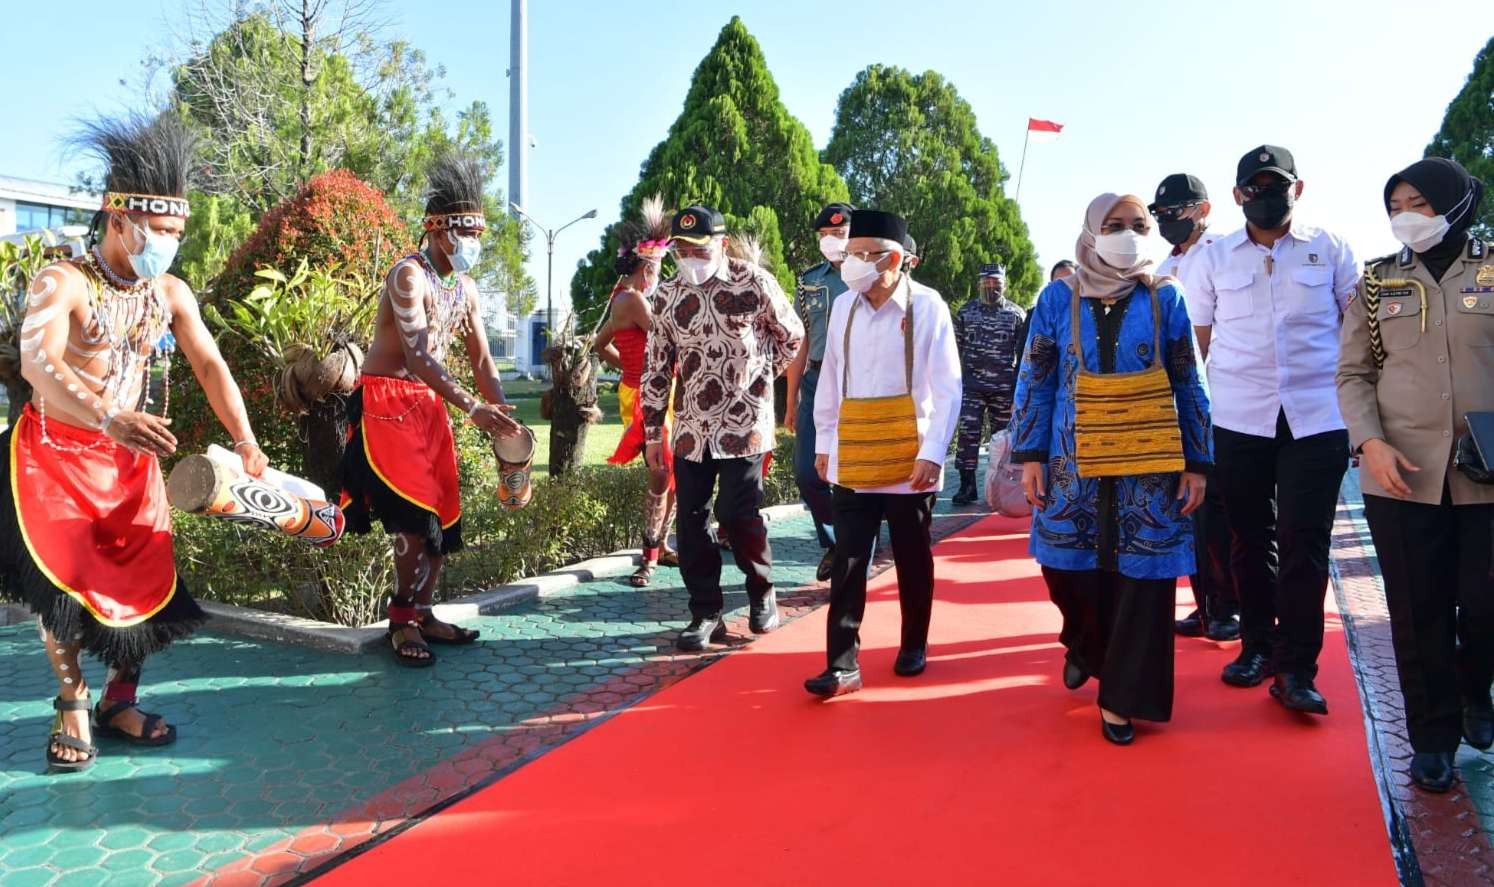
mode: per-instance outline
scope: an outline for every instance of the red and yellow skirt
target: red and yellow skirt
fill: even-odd
[[[624,422],[624,432],[614,453],[608,460],[609,464],[624,465],[630,463],[644,452],[646,441],[644,430],[642,400],[640,390],[637,386],[620,383],[618,389],[620,419]],[[670,438],[673,412],[672,407],[666,418],[662,441],[662,450],[666,467],[670,477],[670,486],[673,487],[673,456]]]
[[[57,638],[79,640],[86,649],[115,664],[136,662],[195,629],[206,617],[184,588],[175,568],[171,518],[159,462],[155,456],[134,452],[100,433],[48,418],[45,426],[52,445],[43,442],[41,418],[29,404],[13,428],[0,435],[4,461],[0,463],[0,597],[28,605]]]
[[[341,505],[351,532],[368,533],[376,516],[387,532],[421,536],[432,556],[450,554],[462,548],[460,494],[455,442],[449,414],[443,400],[423,382],[365,375],[349,402],[349,440],[343,456]]]

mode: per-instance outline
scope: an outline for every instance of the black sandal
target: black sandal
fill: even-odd
[[[396,662],[402,666],[412,668],[424,668],[432,666],[435,661],[435,656],[416,624],[408,624],[399,627],[389,629],[387,636],[392,642],[391,648]],[[414,629],[416,640],[411,640],[407,633]]]
[[[680,566],[679,556],[677,551],[670,550],[662,552],[659,556],[657,562],[657,566],[676,568]]]
[[[480,636],[480,631],[465,628],[437,619],[429,608],[418,608],[425,614],[418,619],[418,626],[421,630],[422,638],[429,644],[438,644],[454,646],[461,646],[468,645],[476,641]],[[433,623],[443,626],[451,631],[452,636],[446,637],[435,634],[426,634],[425,627]]]
[[[104,702],[109,700],[101,700],[93,711],[95,735],[126,741],[133,745],[145,747],[158,747],[175,743],[177,736],[176,727],[168,724],[166,731],[159,736],[152,736],[156,729],[165,719],[160,715],[142,712],[144,719],[141,733],[137,735],[116,727],[111,726],[111,722],[119,715],[131,709],[138,709],[137,700],[120,701],[114,702],[108,709],[104,709]]]
[[[628,579],[629,584],[635,588],[644,588],[649,586],[655,569],[655,563],[650,561],[646,561],[642,563]]]
[[[59,696],[54,699],[53,706],[57,712],[53,731],[50,736],[46,750],[46,759],[49,771],[56,772],[81,772],[91,767],[96,762],[98,751],[97,747],[63,732],[64,725],[62,711],[88,711],[89,703],[87,699],[64,700]],[[77,760],[69,760],[59,757],[53,750],[53,745],[60,745],[72,750],[86,753],[87,757]]]

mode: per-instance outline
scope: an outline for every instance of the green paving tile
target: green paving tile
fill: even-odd
[[[39,866],[49,861],[56,851],[53,847],[44,845],[18,849],[8,853],[4,856],[3,863],[5,869],[21,869],[33,866]]]
[[[49,864],[60,871],[66,871],[99,865],[105,858],[108,851],[102,848],[93,846],[76,846],[57,850],[52,854]]]
[[[103,868],[111,872],[130,872],[147,867],[154,858],[156,854],[152,851],[145,849],[134,849],[109,853],[103,864]]]
[[[194,871],[200,868],[204,855],[194,849],[165,853],[154,860],[151,864],[151,868],[158,872],[165,874]]]
[[[41,887],[49,882],[54,878],[56,873],[48,869],[42,868],[26,868],[17,870],[5,871],[4,876],[4,884],[8,887]]]

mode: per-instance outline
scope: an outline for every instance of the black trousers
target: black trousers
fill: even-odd
[[[827,658],[830,669],[850,670],[858,667],[859,631],[865,613],[868,566],[884,517],[887,521],[898,583],[902,621],[901,642],[902,649],[924,649],[927,645],[933,599],[934,571],[930,531],[935,495],[927,493],[909,494],[860,493],[838,486],[833,488],[832,503],[836,541],[827,627]]]
[[[714,514],[729,542],[736,564],[745,575],[745,586],[750,598],[757,600],[772,590],[772,559],[766,526],[759,511],[764,495],[762,471],[764,455],[718,460],[707,450],[701,463],[677,457],[674,463],[676,483],[678,550],[682,577],[689,593],[689,606],[693,618],[715,617],[725,608],[721,583],[722,556],[708,530],[714,497]]]
[[[1063,628],[1060,637],[1068,659],[1099,680],[1098,706],[1123,717],[1154,721],[1170,721],[1174,690],[1174,617],[1176,579],[1156,580],[1135,579],[1113,571],[1068,571],[1043,566],[1042,571],[1052,601],[1063,614]]]
[[[1222,495],[1217,478],[1211,478],[1208,483],[1204,505],[1192,514],[1196,548],[1196,571],[1189,579],[1197,609],[1207,619],[1225,619],[1239,614],[1239,601],[1230,567],[1230,531]]]
[[[1491,680],[1494,676],[1494,580],[1491,576],[1490,528],[1494,526],[1494,505],[1453,506],[1446,490],[1441,504],[1435,506],[1370,495],[1364,497],[1365,513],[1377,552],[1391,620],[1392,636],[1410,743],[1417,752],[1454,752],[1461,738],[1461,707],[1464,699],[1489,704]]]
[[[1315,677],[1325,629],[1323,606],[1328,584],[1331,533],[1339,492],[1349,459],[1348,433],[1340,430],[1294,439],[1282,413],[1273,439],[1215,428],[1216,464],[1232,538],[1231,563],[1240,600],[1243,652],[1271,655],[1277,672]]]

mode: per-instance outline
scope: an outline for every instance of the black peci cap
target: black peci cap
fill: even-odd
[[[842,226],[848,223],[854,211],[854,207],[845,203],[832,203],[825,206],[816,216],[813,222],[813,228],[817,230],[825,228]]]
[[[904,245],[908,232],[906,221],[896,214],[875,210],[857,210],[852,214],[849,234],[849,238],[868,237],[888,240]]]
[[[1262,145],[1245,154],[1241,159],[1237,167],[1236,186],[1247,185],[1253,177],[1263,172],[1275,173],[1290,181],[1297,181],[1297,172],[1293,156],[1286,148],[1270,145]]]
[[[1201,179],[1192,175],[1181,173],[1176,173],[1168,176],[1160,183],[1156,191],[1154,202],[1147,209],[1154,214],[1158,208],[1180,205],[1208,199],[1207,191]]]
[[[681,209],[673,218],[671,229],[671,239],[683,240],[697,245],[706,243],[713,237],[727,232],[723,216],[714,208],[698,205]]]

